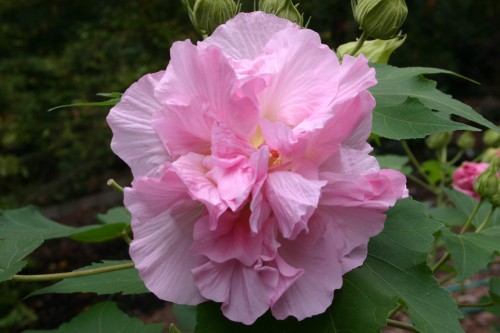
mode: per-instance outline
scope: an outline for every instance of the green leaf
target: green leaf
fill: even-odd
[[[407,100],[400,104],[378,105],[373,112],[373,123],[372,132],[387,138],[397,140],[423,138],[428,135],[446,131],[467,130],[476,130],[473,127],[455,122],[449,119],[441,117],[423,104],[416,98],[409,97]]]
[[[443,226],[439,223],[431,221],[425,214],[425,206],[412,200],[403,200],[387,212],[388,216],[384,230],[381,234],[370,241],[368,258],[362,267],[345,275],[345,285],[335,297],[332,313],[338,331],[368,332],[379,332],[384,325],[388,313],[400,303],[406,307],[411,320],[416,328],[423,333],[433,333],[462,332],[458,320],[461,316],[449,294],[439,286],[426,263],[427,255],[432,245],[433,233]]]
[[[398,302],[407,308],[411,320],[421,333],[453,333],[462,332],[458,320],[461,316],[453,300],[446,291],[439,286],[426,262],[428,253],[432,245],[433,235],[442,225],[427,218],[424,205],[410,199],[399,201],[389,212],[384,231],[370,241],[368,257],[363,266],[349,273],[344,276],[344,286],[335,295],[332,307],[323,314],[306,319],[300,322],[292,318],[282,321],[276,320],[268,313],[251,326],[247,326],[229,321],[221,313],[219,305],[210,302],[199,305],[198,310],[196,333],[230,333],[235,332],[250,333],[263,331],[292,333],[315,332],[323,333],[332,332],[377,333],[385,326],[388,313],[398,307]]]
[[[102,242],[122,237],[124,234],[128,234],[131,230],[130,224],[131,218],[130,213],[123,207],[110,208],[105,214],[97,214],[96,219],[104,225],[93,225],[80,228],[82,231],[73,233],[70,237],[75,240],[83,242],[91,242],[95,243]]]
[[[47,287],[40,289],[30,294],[29,296],[52,293],[61,293],[90,292],[100,295],[107,294],[121,293],[125,295],[134,294],[148,293],[148,290],[139,276],[137,269],[133,268],[126,269],[115,271],[80,277],[70,278],[64,280]],[[103,263],[95,263],[89,266],[78,269],[76,271],[86,270],[128,263],[131,261],[122,260],[124,261],[103,261]]]
[[[32,206],[28,206],[22,208],[10,210],[0,211],[0,239],[16,239],[26,237],[40,237],[44,240],[63,237],[70,237],[73,239],[84,242],[101,242],[121,237],[125,233],[130,232],[130,213],[124,212],[124,208],[111,209],[105,215],[98,215],[98,220],[108,224],[100,225],[92,225],[75,228],[64,225],[48,219],[43,216],[38,209]]]
[[[75,228],[66,226],[55,222],[44,217],[36,207],[32,206],[27,206],[22,208],[9,210],[0,211],[0,239],[14,239],[37,236],[45,240],[67,236],[74,232]]]
[[[162,332],[163,324],[145,324],[139,319],[129,317],[118,308],[115,303],[109,302],[103,302],[93,306],[86,312],[80,314],[74,318],[68,323],[61,325],[58,329],[52,330],[29,330],[23,332],[25,333],[86,333],[158,333]]]
[[[500,304],[500,277],[492,277],[490,280],[489,287],[490,287],[489,291],[492,301],[498,304]]]
[[[100,226],[90,226],[86,227],[84,231],[73,233],[70,238],[81,242],[98,243],[122,237],[124,234],[128,234],[130,231],[130,225],[123,223],[117,223],[113,224],[109,224]]]
[[[446,229],[442,229],[443,238],[454,262],[458,273],[457,280],[462,281],[470,277],[480,270],[486,268],[489,263],[493,261],[495,253],[500,252],[500,244],[498,235],[485,233],[488,229],[480,233],[465,233],[461,235],[457,235]],[[491,228],[490,233],[500,232],[500,226]]]
[[[10,280],[13,276],[24,268],[27,263],[24,259],[25,257],[39,247],[42,243],[43,239],[39,237],[27,237],[25,238],[0,240],[0,282]]]
[[[406,165],[410,159],[406,156],[394,155],[387,154],[389,155],[377,155],[375,156],[379,163],[381,169],[390,169],[397,170],[405,174],[409,174],[412,172],[412,168]]]
[[[196,306],[185,305],[173,304],[173,312],[177,322],[180,330],[188,332],[192,332],[195,330],[196,322],[196,317],[197,313],[196,310]]]
[[[112,106],[116,105],[120,101],[122,94],[123,93],[114,92],[110,93],[99,93],[96,95],[100,96],[109,98],[109,99],[105,101],[95,102],[88,102],[76,103],[64,105],[57,106],[50,109],[47,111],[50,112],[63,108],[74,107],[93,107],[108,106]]]
[[[100,223],[107,224],[120,223],[124,223],[130,225],[131,217],[130,213],[128,211],[125,207],[115,207],[110,209],[105,213],[107,214],[99,214],[97,215],[97,219]]]
[[[443,191],[448,196],[455,206],[463,215],[463,221],[462,226],[466,221],[479,201],[472,197],[461,192],[448,188],[444,188]],[[482,204],[480,208],[472,222],[475,227],[478,227],[484,220],[486,218],[492,207],[490,203],[485,201]],[[489,223],[489,226],[493,226],[500,225],[500,213],[498,209],[493,215]]]
[[[432,207],[427,210],[429,217],[435,220],[443,223],[449,226],[460,226],[464,225],[465,221],[465,215],[454,207],[446,206],[440,207]]]
[[[434,185],[442,178],[442,171],[440,162],[436,160],[429,160],[422,163],[421,167],[421,171],[425,172],[427,175],[430,182]]]
[[[303,333],[307,332],[322,333],[340,332],[335,330],[335,324],[327,319],[331,318],[327,312],[325,315],[316,316],[299,321],[294,318],[290,317],[285,320],[278,321],[268,312],[257,320],[255,323],[250,326],[244,325],[240,323],[233,322],[224,317],[220,309],[220,304],[212,302],[206,302],[197,306],[197,323],[195,333],[257,333],[268,332],[291,333]]]
[[[491,129],[498,131],[498,127],[484,118],[469,106],[436,89],[436,82],[428,79],[423,76],[425,74],[449,74],[462,77],[450,71],[440,69],[419,67],[399,68],[390,65],[372,64],[376,71],[378,84],[370,89],[377,102],[377,105],[374,111],[374,123],[381,123],[379,109],[385,109],[388,107],[402,105],[410,98],[416,99],[420,101],[421,105],[414,104],[413,107],[414,112],[428,113],[429,109],[441,112],[448,115],[456,115]],[[382,133],[376,133],[382,136],[388,135],[392,135],[392,131],[386,132]]]

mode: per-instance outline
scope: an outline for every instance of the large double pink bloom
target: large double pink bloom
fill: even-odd
[[[381,170],[375,158],[367,155],[371,148],[366,142],[371,130],[371,113],[376,101],[366,89],[376,84],[375,74],[364,57],[346,57],[340,65],[334,52],[321,42],[317,33],[271,15],[255,12],[248,14],[240,14],[216,30],[211,37],[195,45],[188,41],[174,43],[171,50],[171,60],[166,70],[145,76],[127,90],[119,104],[112,109],[107,119],[114,133],[112,148],[131,167],[134,177],[132,187],[125,190],[125,204],[132,214],[133,241],[129,252],[147,287],[161,299],[183,304],[196,304],[209,300],[222,303],[222,310],[229,319],[250,324],[269,309],[278,320],[291,316],[301,319],[324,312],[332,302],[334,291],[341,287],[343,274],[361,265],[366,258],[368,239],[381,231],[386,217],[384,213],[398,199],[407,195],[404,176],[394,170]]]

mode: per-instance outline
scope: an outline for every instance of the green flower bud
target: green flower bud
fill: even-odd
[[[457,141],[457,146],[462,149],[464,150],[468,150],[472,149],[475,145],[475,140],[476,142],[474,135],[470,132],[463,132],[459,137]]]
[[[278,11],[279,8],[283,6],[286,1],[287,0],[260,0],[258,4],[258,6],[259,10],[267,13],[274,14]]]
[[[500,207],[500,185],[497,189],[497,191],[494,195],[489,198],[489,202],[491,203],[493,207]]]
[[[239,6],[232,0],[196,0],[190,16],[192,22],[195,28],[204,36],[210,35],[217,27],[233,17],[237,14]]]
[[[404,0],[351,0],[351,3],[355,20],[363,31],[370,36],[374,38],[383,40],[391,38],[398,33],[407,16],[408,10]]]
[[[446,147],[450,142],[452,138],[452,133],[450,132],[440,132],[442,133],[438,133],[428,136],[425,140],[426,145],[431,149],[436,150]]]
[[[354,55],[355,57],[362,53],[371,62],[383,64],[387,64],[391,54],[404,43],[406,39],[406,35],[398,36],[392,39],[384,40],[377,39],[375,40],[365,41],[362,46]],[[355,48],[358,42],[351,42],[341,45],[337,49],[337,55],[341,61],[343,55],[350,54]]]
[[[303,25],[303,15],[298,11],[297,6],[299,5],[294,5],[291,0],[259,0],[259,10],[268,13],[273,14],[277,16],[282,18],[287,19],[292,22],[296,23],[301,26]]]
[[[497,193],[500,182],[497,175],[498,171],[498,163],[499,163],[497,159],[494,159],[490,165],[477,179],[473,186],[474,191],[483,199],[488,199]]]
[[[500,153],[499,149],[491,148],[489,148],[485,150],[482,155],[481,160],[483,162],[491,163],[492,161],[496,159],[497,161],[500,157]]]
[[[500,133],[490,129],[484,132],[483,139],[484,144],[490,147],[495,147],[495,148],[500,146]]]

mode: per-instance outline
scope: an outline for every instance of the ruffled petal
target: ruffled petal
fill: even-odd
[[[140,222],[135,218],[131,219],[134,238],[130,246],[130,254],[141,277],[147,288],[160,298],[167,301],[183,304],[197,304],[206,300],[199,292],[194,282],[191,270],[194,265],[194,258],[189,252],[193,239],[192,234],[195,221],[199,218],[203,210],[199,204],[193,201],[184,201],[170,208],[163,213],[148,221]]]
[[[340,67],[337,57],[326,45],[322,44],[318,34],[310,30],[303,29],[291,31],[286,30],[276,33],[266,46],[263,55],[259,59],[264,64],[257,70],[261,73],[272,74],[272,81],[269,87],[264,90],[260,96],[261,106],[261,117],[274,122],[280,122],[293,128],[314,114],[327,114],[333,98],[336,93],[338,85],[338,77],[337,73]]]
[[[125,188],[124,195],[124,203],[127,208],[136,219],[145,222],[154,218],[179,203],[190,199],[185,185],[175,172],[171,169],[168,163],[162,172],[161,178],[151,178],[143,177],[134,179],[131,188]]]
[[[163,144],[155,131],[151,126],[153,114],[163,109],[159,102],[154,96],[154,90],[164,75],[164,71],[146,75],[137,82],[132,85],[123,95],[120,102],[112,108],[106,119],[113,132],[113,137],[110,148],[128,164],[132,171],[134,177],[149,175],[154,175],[169,158],[169,156]]]
[[[284,319],[289,316],[293,316],[300,320],[318,314],[322,313],[331,305],[333,297],[334,291],[342,286],[342,270],[340,262],[341,257],[335,246],[328,237],[324,233],[322,228],[315,230],[316,226],[311,220],[311,231],[307,234],[302,232],[294,241],[284,240],[281,241],[282,245],[279,249],[279,255],[290,267],[299,267],[303,270],[303,274],[298,277],[275,302],[271,307],[272,314],[278,319]]]
[[[193,253],[199,255],[203,255],[215,262],[220,263],[233,259],[238,260],[248,267],[254,264],[259,260],[263,245],[263,233],[255,234],[251,232],[248,224],[248,220],[250,212],[244,209],[242,212],[234,213],[227,211],[221,216],[216,230],[210,230],[208,218],[201,219],[196,223],[193,236],[194,236]]]
[[[294,239],[301,230],[307,230],[307,222],[317,207],[322,187],[327,183],[323,181],[308,180],[296,173],[284,171],[277,171],[269,174],[266,181],[266,195],[270,205],[276,217],[279,228],[284,237]]]
[[[282,30],[297,30],[301,28],[288,20],[279,18],[274,15],[267,14],[260,12],[254,12],[250,13],[241,13],[216,29],[211,36],[204,40],[202,44],[215,45],[224,51],[225,54],[235,59],[254,59],[263,52],[265,46],[275,33]]]
[[[221,308],[225,316],[229,319],[249,325],[268,310],[270,301],[274,293],[277,283],[278,277],[278,273],[276,269],[269,267],[262,267],[258,266],[248,267],[235,260],[222,263],[216,263],[209,261],[197,267],[192,270],[196,284],[203,296],[214,301],[223,303]]]

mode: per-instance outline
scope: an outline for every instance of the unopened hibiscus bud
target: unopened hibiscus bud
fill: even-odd
[[[385,40],[376,39],[376,40],[365,41],[362,46],[354,55],[355,56],[362,54],[371,62],[383,64],[387,64],[390,57],[392,53],[404,43],[406,39],[406,35],[402,35],[391,39]],[[340,60],[342,59],[343,55],[352,53],[356,46],[358,42],[351,42],[341,45],[337,49],[337,54]]]
[[[435,150],[440,149],[445,147],[450,143],[452,136],[451,132],[440,132],[442,133],[438,133],[428,136],[425,140],[426,145],[431,149]]]
[[[500,150],[496,148],[487,148],[483,153],[481,159],[482,162],[486,162],[489,163],[493,161],[495,159],[500,159]]]
[[[495,148],[500,146],[500,133],[490,129],[484,132],[483,139],[484,144],[490,147],[495,147]]]
[[[465,132],[458,138],[457,142],[457,146],[462,149],[464,150],[468,150],[473,148],[475,144],[475,140],[476,142],[474,135],[470,132]]]
[[[489,167],[479,176],[473,186],[475,192],[482,198],[486,199],[490,198],[497,193],[498,188],[500,184],[497,173],[498,173],[498,160],[493,160]]]
[[[389,39],[395,36],[404,22],[406,18],[408,11],[406,4],[404,0],[351,0],[352,7],[355,20],[363,31],[371,37],[384,40]]]
[[[489,198],[489,202],[491,203],[493,207],[500,207],[500,184],[498,188],[497,187],[497,192],[492,196]]]
[[[294,5],[291,0],[259,0],[259,10],[264,12],[269,13],[296,23],[301,26],[303,25],[303,15],[298,11],[297,6],[299,5]]]
[[[238,11],[238,5],[232,0],[196,0],[190,17],[195,28],[204,36],[208,36],[219,26],[235,16]]]

